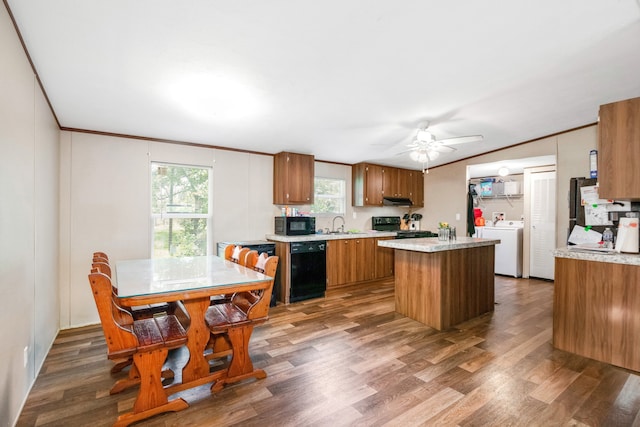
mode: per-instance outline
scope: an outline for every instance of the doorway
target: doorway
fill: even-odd
[[[467,169],[467,183],[470,179],[488,176],[496,176],[500,167],[508,167],[510,174],[522,173],[522,195],[520,207],[523,218],[519,217],[516,212],[507,212],[507,219],[524,219],[522,258],[522,277],[526,278],[530,277],[530,268],[533,260],[535,276],[552,280],[554,276],[554,262],[553,251],[556,247],[556,187],[555,182],[556,160],[555,154],[535,157],[495,161],[488,163],[469,165]],[[547,192],[546,203],[536,202],[535,206],[541,209],[549,209],[547,213],[535,212],[536,218],[551,218],[550,225],[554,228],[550,230],[544,219],[537,220],[536,229],[533,248],[531,239],[532,231],[532,197],[539,197],[531,195],[531,173],[553,172],[552,193]],[[513,208],[518,207],[517,203],[513,202],[505,208]],[[486,206],[489,213],[496,211],[492,206]],[[537,265],[542,265],[542,271],[537,270]],[[538,247],[539,243],[543,243],[543,248]],[[540,187],[536,193],[540,195]]]
[[[526,190],[529,195],[525,201],[525,240],[524,244],[528,249],[529,257],[524,259],[524,277],[535,277],[550,280],[554,280],[554,267],[555,259],[553,253],[556,246],[556,175],[555,166],[525,169],[524,180]]]

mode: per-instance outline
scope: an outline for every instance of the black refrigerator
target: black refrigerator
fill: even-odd
[[[593,178],[578,177],[570,178],[569,207],[569,228],[567,234],[567,241],[575,225],[577,225],[585,227],[586,225],[584,208],[581,204],[581,187],[594,186],[597,184],[597,179]],[[602,233],[607,226],[593,226],[592,229],[597,232]]]

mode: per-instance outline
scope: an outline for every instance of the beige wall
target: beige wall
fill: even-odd
[[[65,131],[61,133],[61,166],[62,188],[60,193],[62,242],[60,253],[61,264],[60,297],[61,328],[68,328],[99,322],[86,277],[93,251],[105,251],[114,260],[122,259],[145,258],[150,256],[150,161],[156,161],[213,167],[213,254],[218,242],[264,239],[266,234],[273,234],[273,218],[280,214],[280,209],[272,204],[273,156],[213,149]],[[344,216],[346,229],[369,230],[372,215],[402,215],[408,209],[392,207],[368,208],[352,208],[351,203],[350,166],[316,162],[316,176],[345,179],[347,192],[347,208]],[[332,228],[334,215],[317,217],[317,228]],[[310,206],[300,206],[301,210],[308,210]]]
[[[0,158],[0,262],[0,300],[3,304],[0,314],[0,341],[2,345],[0,352],[0,426],[13,425],[59,328],[57,279],[58,273],[58,182],[59,160],[58,127],[40,90],[5,8],[0,6],[0,51],[3,55],[0,70]]]

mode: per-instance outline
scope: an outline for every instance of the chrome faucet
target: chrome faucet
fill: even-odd
[[[335,225],[335,220],[339,218],[342,219],[343,225],[342,223],[340,232],[344,232],[345,222],[344,218],[341,216],[337,216],[333,218],[332,225],[332,232],[336,232]]]

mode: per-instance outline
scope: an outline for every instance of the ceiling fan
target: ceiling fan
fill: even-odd
[[[483,135],[474,135],[441,139],[437,139],[435,135],[428,130],[428,123],[418,129],[412,142],[407,145],[408,149],[398,154],[409,152],[412,160],[419,162],[423,164],[423,171],[428,172],[428,162],[433,161],[439,157],[441,153],[448,153],[456,150],[452,145],[474,142],[478,142],[483,140]]]

